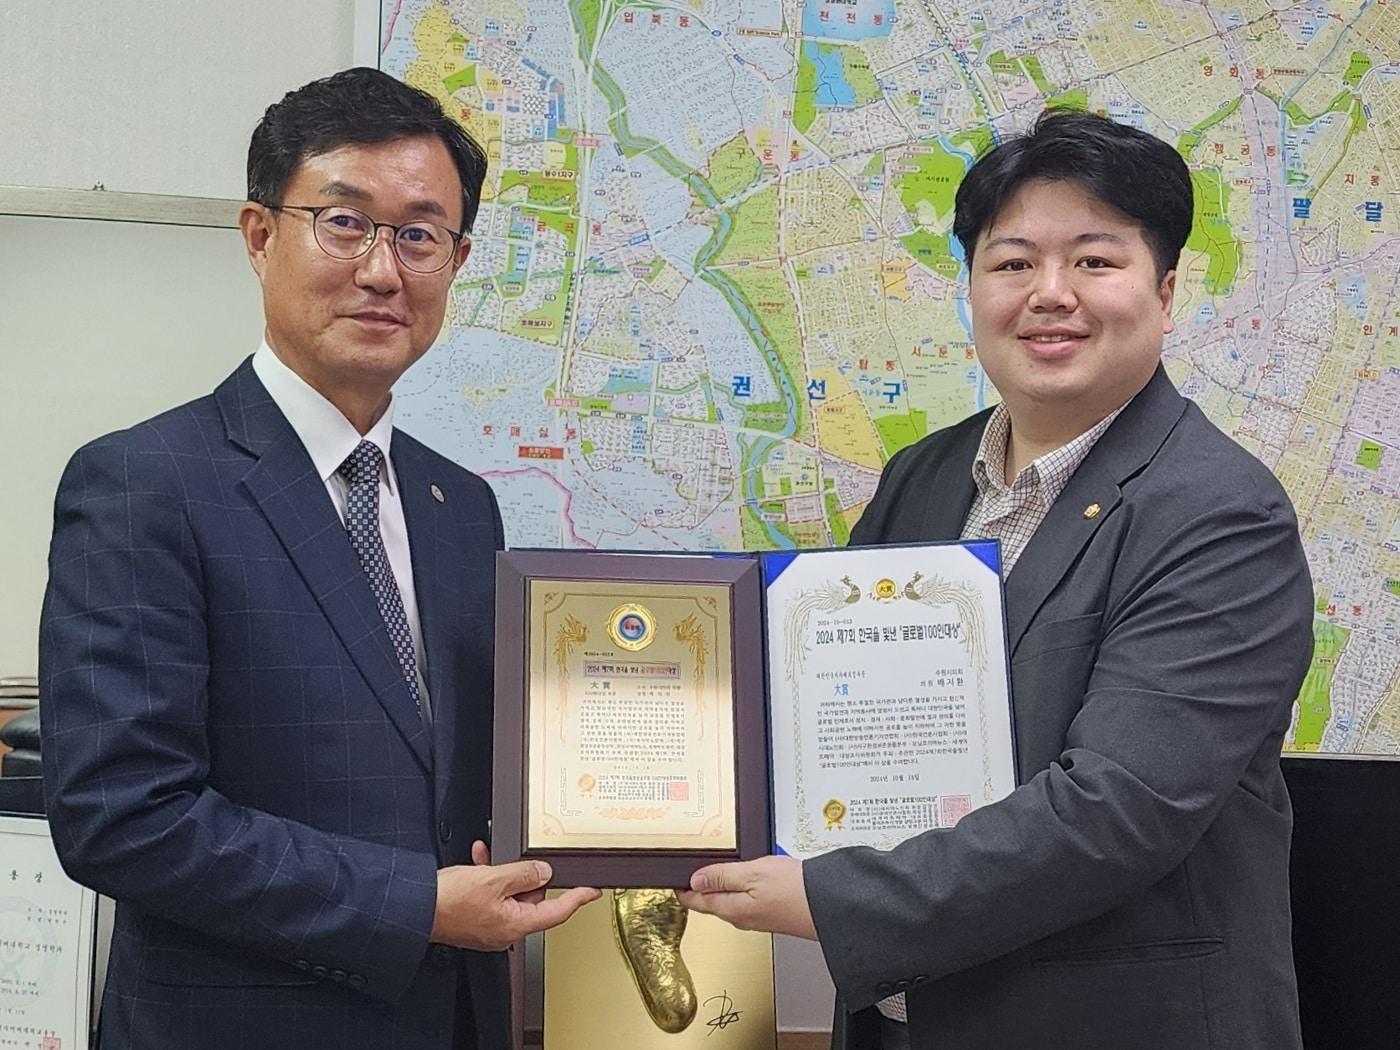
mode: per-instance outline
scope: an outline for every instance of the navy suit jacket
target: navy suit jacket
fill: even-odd
[[[59,486],[40,644],[44,773],[55,846],[68,873],[118,902],[101,1019],[103,1049],[335,1048],[443,1050],[453,1046],[506,1047],[509,984],[504,956],[428,945],[439,865],[466,863],[472,839],[488,837],[495,555],[504,539],[495,499],[485,482],[396,430],[391,451],[407,525],[435,722],[428,730],[416,712],[370,587],[328,495],[296,433],[245,363],[211,395],[83,447],[72,459]]]
[[[926,832],[888,852],[843,848],[804,863],[805,890],[840,1000],[835,1045],[852,1050],[873,1046],[871,1005],[891,993],[905,991],[914,1050],[1121,1050],[1299,1050],[1301,1045],[1291,948],[1288,865],[1292,814],[1280,767],[1280,745],[1311,653],[1312,588],[1291,505],[1274,477],[1178,394],[1161,368],[1093,446],[1004,581],[1020,786],[1002,802],[974,811],[951,829]],[[892,458],[852,541],[870,543],[956,539],[975,498],[971,467],[988,415],[983,413],[924,439]]]

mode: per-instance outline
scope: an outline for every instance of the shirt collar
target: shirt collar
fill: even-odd
[[[1004,402],[995,406],[987,422],[977,450],[972,469],[973,478],[978,491],[983,495],[1003,493],[1009,489],[1004,480],[1006,451],[1010,430],[1010,418]],[[1025,469],[1030,470],[1036,466],[1033,462]]]
[[[1121,406],[1085,432],[1059,448],[1043,454],[1022,469],[1009,486],[1005,482],[1005,460],[1011,428],[1010,414],[1003,401],[994,408],[985,428],[973,464],[972,475],[979,494],[985,497],[1003,495],[1016,488],[1039,493],[1043,507],[1048,509],[1097,442],[1126,406]]]
[[[395,484],[393,471],[389,468],[394,406],[392,395],[389,404],[369,432],[362,436],[338,409],[281,360],[264,339],[252,359],[253,370],[274,402],[289,422],[306,449],[322,481],[328,481],[363,439],[373,442],[384,453],[386,468],[382,473],[392,494]]]

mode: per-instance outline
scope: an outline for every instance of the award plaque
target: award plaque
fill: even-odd
[[[596,552],[516,551],[497,555],[496,685],[492,852],[498,862],[534,857],[552,864],[554,886],[685,887],[693,871],[709,863],[759,857],[771,851],[761,588],[758,562],[744,557],[609,554]]]

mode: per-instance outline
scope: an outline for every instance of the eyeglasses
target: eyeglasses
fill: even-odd
[[[381,227],[392,231],[392,244],[395,256],[409,270],[423,275],[438,272],[449,264],[463,235],[438,224],[421,220],[398,225],[376,221],[359,209],[335,205],[309,206],[266,204],[270,210],[306,212],[312,216],[313,233],[317,244],[328,255],[339,260],[352,260],[363,256],[370,251]]]

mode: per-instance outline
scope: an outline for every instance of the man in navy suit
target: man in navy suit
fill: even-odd
[[[86,446],[73,457],[59,487],[41,636],[43,763],[54,842],[68,872],[118,902],[101,1022],[103,1048],[504,1049],[510,1028],[505,948],[529,932],[559,924],[597,892],[581,889],[544,901],[547,864],[488,865],[494,556],[504,542],[498,507],[486,483],[392,427],[392,385],[438,336],[452,279],[466,260],[486,166],[483,151],[429,97],[371,69],[354,69],[307,85],[270,107],[252,136],[241,230],[264,296],[265,343],[210,395]]]
[[[1301,1044],[1290,938],[1288,860],[1292,817],[1279,752],[1312,650],[1312,588],[1293,510],[1278,480],[1178,394],[1159,362],[1165,334],[1172,330],[1177,260],[1193,225],[1191,174],[1175,148],[1145,133],[1084,112],[1044,115],[1028,135],[1007,141],[976,163],[958,189],[953,230],[967,252],[973,332],[979,357],[1004,403],[931,435],[893,456],[851,540],[859,545],[995,536],[1002,546],[1019,787],[1004,799],[884,852],[856,846],[804,861],[778,856],[699,871],[685,902],[750,927],[818,938],[839,994],[834,1045],[841,1050],[1244,1050],[1298,1050]]]

